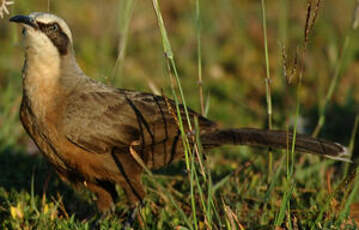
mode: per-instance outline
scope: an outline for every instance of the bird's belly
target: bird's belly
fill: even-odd
[[[53,165],[58,172],[63,172],[68,170],[67,159],[66,161],[66,156],[62,154],[59,141],[58,143],[58,136],[57,132],[50,127],[41,119],[35,116],[31,109],[30,110],[26,100],[23,100],[20,112],[20,118],[23,126],[31,138],[35,143],[41,152],[51,165]]]

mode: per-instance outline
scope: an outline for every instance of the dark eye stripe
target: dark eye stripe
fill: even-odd
[[[47,34],[51,32],[54,32],[54,28],[55,26],[57,31],[58,29],[59,31],[60,27],[57,23],[53,23],[47,24],[38,22],[37,24],[38,24],[40,30],[45,33]]]
[[[68,52],[69,39],[67,35],[62,30],[60,26],[56,23],[45,24],[45,23],[38,22],[37,24],[38,24],[40,30],[47,35],[47,36],[57,48],[60,54],[62,55],[66,55]],[[54,30],[54,26],[58,27]]]

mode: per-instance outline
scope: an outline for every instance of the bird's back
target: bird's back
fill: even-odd
[[[62,126],[64,134],[69,140],[84,149],[90,152],[108,154],[114,149],[128,152],[131,146],[138,151],[141,156],[149,168],[156,168],[161,167],[183,156],[182,145],[180,137],[179,125],[176,112],[176,106],[174,101],[163,97],[152,94],[122,89],[118,89],[95,82],[89,81],[87,86],[82,86],[81,90],[75,91],[69,97],[65,108]],[[216,124],[203,117],[189,109],[189,114],[193,125],[194,116],[198,116],[200,127],[202,132],[207,132],[216,128]],[[184,120],[183,122],[186,132],[189,130],[185,120],[184,107],[180,105],[181,114]]]

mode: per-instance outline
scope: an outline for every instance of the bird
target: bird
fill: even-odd
[[[96,195],[96,205],[99,213],[106,213],[112,208],[118,197],[116,185],[120,186],[124,191],[131,207],[141,203],[146,195],[141,180],[144,168],[130,151],[135,151],[143,164],[150,170],[161,168],[184,158],[183,138],[193,136],[193,131],[185,121],[182,132],[174,112],[185,116],[185,106],[181,104],[177,107],[175,101],[163,96],[133,90],[116,88],[94,80],[84,73],[76,61],[71,30],[67,23],[61,17],[48,13],[36,12],[28,15],[18,15],[10,18],[10,22],[19,23],[23,28],[25,59],[22,72],[23,94],[20,110],[20,119],[24,128],[47,160],[53,167],[61,179],[75,187],[85,187]],[[253,128],[239,128],[223,129],[215,122],[188,108],[188,115],[191,122],[198,118],[199,135],[204,152],[223,145],[237,145],[260,146],[283,149],[290,147],[295,135],[291,131],[265,130]],[[304,135],[296,134],[295,147],[296,152],[310,153],[341,160],[348,160],[348,152],[345,147],[337,143]]]

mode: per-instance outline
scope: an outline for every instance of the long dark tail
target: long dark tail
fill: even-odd
[[[227,129],[214,131],[214,132],[201,135],[202,146],[207,149],[227,144],[238,145],[259,146],[263,146],[281,149],[291,149],[293,136],[291,132],[255,129],[251,128],[243,128],[239,129]],[[316,154],[330,158],[345,161],[351,161],[347,158],[349,154],[346,148],[340,144],[321,139],[319,139],[308,136],[297,134],[295,142],[295,150],[301,152]]]

